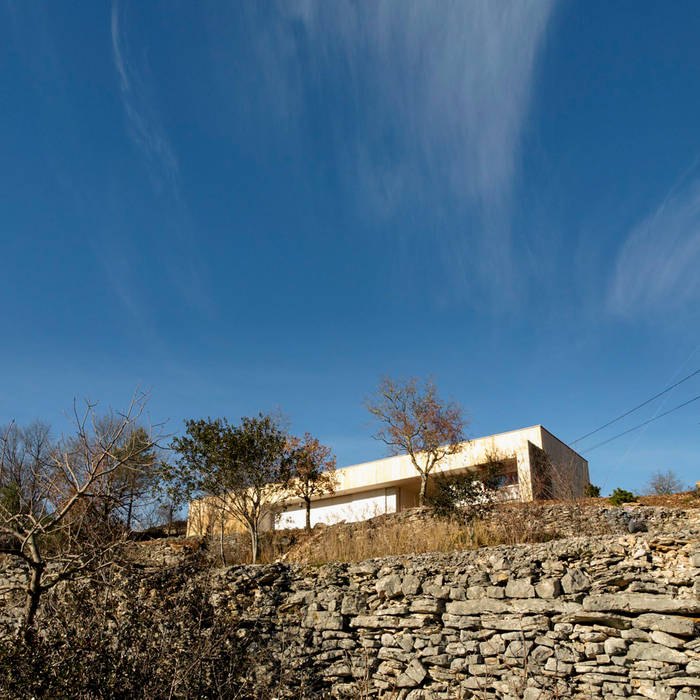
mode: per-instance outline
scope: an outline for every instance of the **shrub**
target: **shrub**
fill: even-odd
[[[456,517],[463,521],[469,521],[484,514],[490,509],[497,499],[501,476],[499,466],[478,471],[472,471],[457,475],[440,475],[433,479],[433,485],[427,499],[428,505],[436,516],[444,518]]]
[[[630,502],[634,502],[637,500],[633,493],[618,487],[614,491],[610,497],[609,500],[612,505],[618,506],[622,504]]]
[[[184,566],[147,575],[138,572],[115,582],[113,594],[99,596],[89,583],[55,595],[41,615],[47,615],[43,633],[28,640],[0,632],[0,698],[16,700],[35,698],[133,698],[147,700],[197,698],[229,698],[265,700],[282,695],[288,683],[288,669],[269,653],[269,631],[263,622],[254,625],[246,624],[211,605],[209,583],[191,567]],[[318,697],[319,680],[310,673],[299,673],[291,680],[301,697]]]
[[[600,487],[595,485],[591,483],[588,483],[585,488],[584,492],[586,498],[596,498],[600,497]]]

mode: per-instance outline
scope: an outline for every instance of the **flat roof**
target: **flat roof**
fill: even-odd
[[[498,437],[509,434],[521,432],[538,428],[545,430],[551,436],[570,449],[572,449],[540,424],[534,425],[493,434],[476,438],[466,439],[460,444],[476,442],[481,440],[485,440]],[[361,466],[367,466],[393,458],[398,457],[406,456],[408,453],[390,454],[380,458],[363,462],[337,467],[337,471]]]

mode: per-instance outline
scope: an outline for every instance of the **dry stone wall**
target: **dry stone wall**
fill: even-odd
[[[563,539],[539,544],[494,547],[470,552],[397,557],[316,567],[283,564],[203,569],[190,565],[191,580],[205,581],[214,614],[230,620],[241,640],[251,640],[260,650],[260,673],[283,678],[277,697],[393,698],[411,700],[466,698],[647,698],[654,700],[689,700],[700,697],[700,512],[694,512],[668,527],[669,518],[648,519],[650,531]],[[198,544],[181,545],[166,541],[149,549],[151,566],[175,566],[197,556]],[[1,615],[11,616],[19,611],[6,599]],[[145,587],[136,594],[148,601],[159,593]],[[6,580],[19,574],[6,567]]]
[[[212,599],[217,609],[225,609],[246,626],[267,622],[270,650],[290,672],[314,669],[334,697],[449,698],[470,697],[487,698],[622,697],[687,700],[700,696],[700,527],[691,527],[672,536],[649,534],[573,539],[528,546],[500,547],[465,553],[403,557],[318,567],[236,567],[220,570],[212,584]]]

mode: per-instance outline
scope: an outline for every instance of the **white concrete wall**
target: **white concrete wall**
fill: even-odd
[[[360,494],[328,498],[317,502],[312,502],[311,513],[311,527],[318,523],[331,524],[343,521],[352,522],[364,520],[385,513],[392,513],[397,511],[397,489],[393,487],[376,489]],[[276,525],[276,529],[305,527],[306,512],[304,505],[288,506],[280,515]]]
[[[542,447],[548,455],[551,462],[553,494],[553,498],[582,498],[585,494],[585,488],[589,481],[589,475],[588,462],[581,456],[546,430],[542,429]]]

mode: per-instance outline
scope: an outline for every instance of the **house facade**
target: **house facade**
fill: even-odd
[[[588,464],[586,460],[542,426],[530,427],[466,441],[460,451],[448,457],[436,466],[431,475],[456,474],[487,467],[495,462],[500,465],[503,476],[502,494],[504,498],[525,501],[541,498],[581,498],[589,481]],[[359,521],[382,514],[398,512],[417,505],[421,479],[407,454],[341,468],[336,471],[337,483],[334,494],[312,499],[311,524]],[[265,528],[296,528],[305,526],[305,505],[299,498],[287,498],[278,503],[266,522]],[[205,498],[189,504],[187,535],[203,534],[211,529],[213,518]],[[229,522],[224,526],[232,531],[241,529],[236,522]]]

